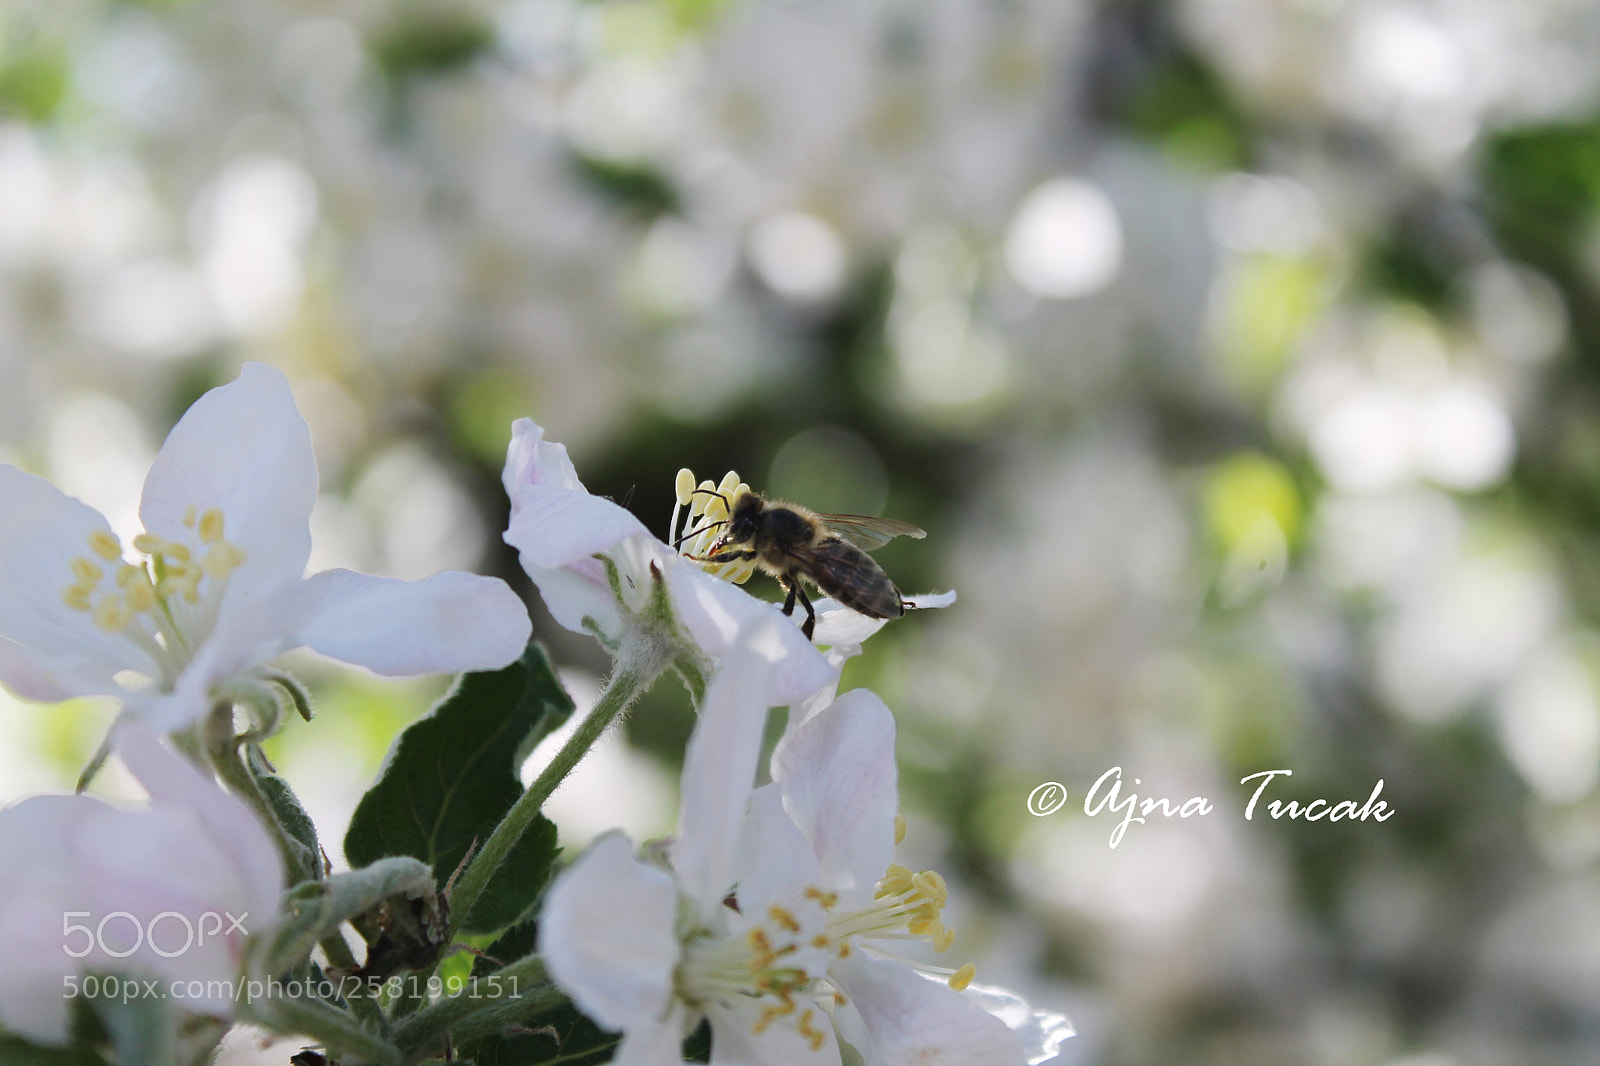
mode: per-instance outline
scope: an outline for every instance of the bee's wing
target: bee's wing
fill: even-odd
[[[864,550],[872,551],[898,536],[905,536],[915,539],[922,539],[927,535],[924,530],[903,521],[862,515],[820,513],[817,517],[828,527],[851,541]]]

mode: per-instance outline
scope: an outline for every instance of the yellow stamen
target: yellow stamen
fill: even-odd
[[[89,535],[88,542],[92,550],[102,558],[108,561],[118,561],[121,557],[121,550],[120,543],[114,535],[104,530],[98,530]]]
[[[70,607],[77,610],[89,611],[91,607],[90,595],[92,590],[74,585],[63,590],[63,601]]]
[[[897,812],[895,816],[894,829],[894,842],[897,846],[902,843],[905,837],[907,828],[907,823],[903,814]]]
[[[186,506],[182,522],[185,527],[192,528],[196,525],[196,507],[193,503]]]
[[[222,510],[213,507],[202,514],[199,520],[198,532],[201,543],[214,544],[222,539],[224,527],[224,520]]]
[[[975,976],[976,972],[975,964],[969,962],[962,966],[948,980],[949,987],[957,991],[963,991],[968,987]]]
[[[687,468],[683,468],[677,474],[675,484],[675,494],[677,502],[680,506],[688,506],[693,499],[693,491],[695,487],[695,481],[692,471]]]
[[[78,585],[92,588],[98,584],[104,575],[103,569],[90,560],[80,556],[72,559],[70,565]]]
[[[808,1009],[800,1014],[797,1024],[797,1029],[800,1034],[807,1039],[810,1048],[814,1051],[820,1050],[825,1042],[824,1034],[816,1029],[811,1025],[812,1011]]]
[[[119,632],[132,621],[133,615],[121,598],[116,596],[106,596],[95,603],[92,612],[93,619],[104,632]]]

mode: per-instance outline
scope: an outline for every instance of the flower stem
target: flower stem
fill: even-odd
[[[520,796],[463,872],[450,894],[449,902],[453,932],[469,914],[494,874],[500,867],[548,798],[611,724],[658,676],[664,664],[648,659],[628,665],[620,665],[594,706],[545,769]]]
[[[233,707],[231,702],[225,701],[213,708],[204,721],[204,746],[211,766],[230,789],[253,807],[273,838],[282,858],[286,876],[291,884],[304,880],[317,880],[316,856],[308,856],[303,845],[293,839],[239,750],[233,724]]]
[[[468,1040],[497,1032],[532,1015],[556,1007],[567,998],[547,980],[542,960],[537,956],[530,956],[483,976],[473,978],[461,993],[436,1002],[401,1024],[395,1034],[396,1043],[410,1055],[429,1051],[447,1030],[454,1040]]]

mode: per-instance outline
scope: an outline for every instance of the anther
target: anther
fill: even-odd
[[[106,596],[96,602],[92,610],[92,616],[97,625],[106,632],[118,632],[131,622],[133,616],[120,597]]]
[[[103,569],[87,558],[79,556],[72,559],[70,565],[78,585],[92,588],[100,582],[104,575]]]
[[[213,544],[222,539],[224,526],[224,517],[222,511],[217,508],[212,508],[203,513],[200,517],[198,527],[199,537],[202,543]]]
[[[675,482],[675,492],[677,503],[681,506],[685,506],[691,503],[695,486],[695,481],[692,471],[687,468],[683,468],[678,472]]]
[[[94,552],[102,558],[108,561],[118,561],[121,557],[121,550],[120,543],[114,535],[105,530],[97,530],[88,537],[88,544]]]
[[[963,991],[968,987],[975,976],[976,972],[975,964],[968,962],[961,967],[948,980],[949,987],[956,991]]]
[[[77,610],[87,611],[91,610],[90,594],[92,590],[75,585],[63,589],[63,601],[70,607]]]
[[[894,829],[894,842],[897,846],[902,843],[905,837],[907,828],[907,823],[903,814],[897,812],[895,816]]]

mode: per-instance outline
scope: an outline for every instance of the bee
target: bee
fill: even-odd
[[[782,613],[791,617],[797,600],[807,615],[800,629],[809,640],[813,635],[817,615],[801,583],[802,577],[846,607],[874,619],[900,618],[910,606],[888,575],[867,553],[897,536],[923,539],[925,531],[906,522],[860,515],[818,513],[787,501],[771,501],[756,492],[742,491],[731,499],[719,492],[697,488],[698,493],[717,496],[728,506],[728,517],[685,535],[682,539],[719,526],[726,526],[699,562],[754,561],[760,569],[778,579],[787,591]]]

